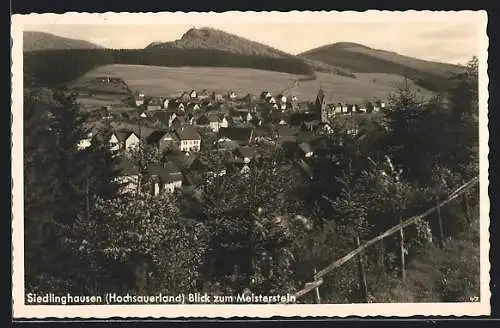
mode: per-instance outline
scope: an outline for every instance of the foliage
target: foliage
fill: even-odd
[[[207,248],[208,232],[203,224],[180,216],[174,200],[171,196],[153,197],[147,194],[140,193],[138,197],[122,196],[112,200],[99,200],[91,220],[80,220],[76,226],[78,238],[74,240],[75,246],[81,256],[86,259],[89,265],[87,273],[90,277],[101,273],[121,290],[126,290],[130,292],[168,293],[191,292],[196,291],[200,268]],[[110,287],[109,285],[96,286],[100,292]],[[94,271],[99,266],[104,272]]]

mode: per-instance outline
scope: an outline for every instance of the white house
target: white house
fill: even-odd
[[[140,143],[140,139],[139,138],[134,132],[130,132],[130,134],[126,138],[124,141],[125,145],[124,145],[126,150],[129,151],[139,147]]]
[[[285,103],[285,105],[287,101],[287,97],[284,95],[282,95],[280,99],[281,104],[282,103]]]
[[[197,94],[196,90],[192,90],[189,95],[191,99],[195,99],[197,98]]]
[[[218,132],[219,130],[219,128],[227,128],[228,126],[228,122],[226,118],[227,117],[224,117],[221,119],[218,118],[218,116],[214,115],[208,117],[209,121],[210,121],[209,125],[210,129],[214,132]]]
[[[164,109],[168,109],[169,105],[169,99],[165,99],[163,103],[163,107]]]
[[[85,139],[80,140],[77,146],[78,150],[82,150],[87,148],[91,146],[92,137],[92,133],[89,133]]]
[[[387,107],[385,106],[387,105],[383,102],[382,101],[380,107],[383,108]]]
[[[349,109],[347,105],[343,105],[342,108],[342,113],[348,113],[348,109]]]
[[[233,100],[237,98],[237,96],[235,92],[234,91],[230,91],[229,94],[229,99]]]
[[[137,168],[129,160],[122,158],[119,163],[121,175],[115,179],[121,185],[120,193],[129,193],[136,192],[138,186],[139,180],[139,174]]]
[[[291,98],[292,102],[297,102],[298,100],[296,96],[292,96],[292,100]]]
[[[180,151],[188,152],[191,151],[199,151],[201,146],[201,137],[196,128],[192,126],[184,126],[176,131],[180,142]]]
[[[270,104],[276,104],[276,99],[275,98],[271,96],[268,101]]]
[[[279,108],[278,104],[275,103],[271,106],[275,109],[278,109]]]
[[[182,103],[181,102],[178,106],[178,109],[184,111],[185,109],[185,105]]]

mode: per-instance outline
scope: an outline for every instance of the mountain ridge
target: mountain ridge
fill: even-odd
[[[59,50],[82,49],[104,49],[105,47],[96,44],[85,40],[76,39],[59,36],[51,33],[36,31],[23,31],[23,52],[39,51],[50,50]]]

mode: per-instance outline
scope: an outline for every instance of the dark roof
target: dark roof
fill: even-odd
[[[219,129],[219,135],[220,137],[224,137],[237,142],[240,143],[246,144],[250,142],[253,135],[253,128],[247,127],[230,127],[224,128],[224,127]]]
[[[176,130],[177,134],[181,140],[199,140],[202,138],[201,137],[198,131],[195,127],[191,126],[185,126],[178,129]]]
[[[239,147],[236,152],[243,157],[252,158],[256,156],[257,154],[256,150],[254,148],[250,147]]]
[[[138,175],[138,171],[134,164],[129,160],[125,158],[121,158],[117,164],[118,168],[121,172],[120,176],[127,176]]]
[[[169,161],[163,164],[152,164],[148,169],[151,175],[160,177],[163,182],[169,183],[175,181],[183,180],[183,176],[179,168],[175,164]]]
[[[201,125],[208,125],[210,124],[210,120],[209,119],[206,115],[204,115],[200,116],[196,121],[196,124]]]
[[[308,153],[313,151],[311,145],[310,145],[307,143],[304,142],[299,144],[299,148],[305,153]]]
[[[126,130],[119,130],[114,132],[115,135],[118,140],[119,141],[121,142],[126,140],[133,132],[134,131]]]
[[[155,130],[146,138],[146,142],[149,144],[154,144],[158,143],[161,139],[166,133],[168,131],[162,130]]]

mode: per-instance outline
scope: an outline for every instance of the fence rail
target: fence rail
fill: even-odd
[[[303,296],[323,284],[323,277],[335,269],[341,266],[365,250],[365,249],[379,241],[395,233],[408,226],[417,222],[417,221],[426,217],[441,207],[449,203],[476,185],[479,181],[479,177],[477,176],[459,187],[449,194],[447,198],[419,215],[414,216],[402,221],[401,223],[387,230],[381,234],[366,242],[343,257],[337,260],[316,273],[314,276],[314,281],[306,284],[305,288],[299,291],[294,294],[297,299]]]

